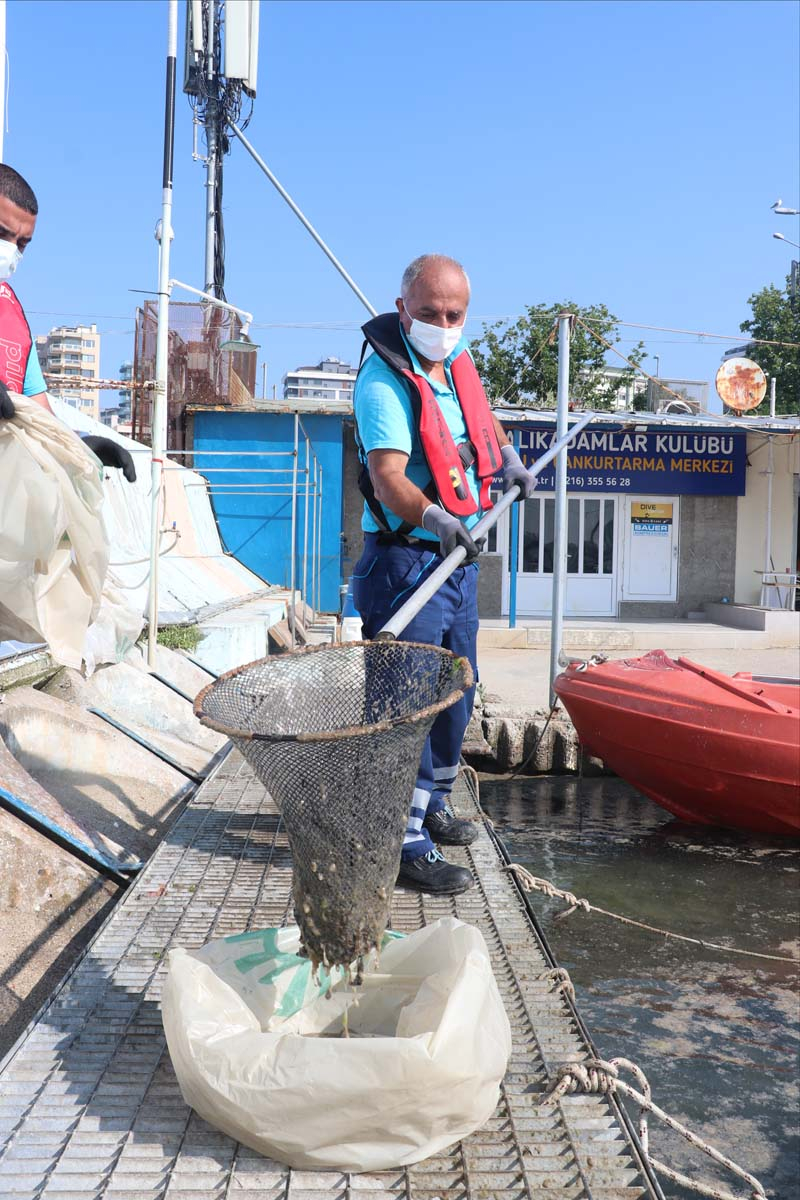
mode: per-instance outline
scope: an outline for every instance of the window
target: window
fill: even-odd
[[[612,498],[572,498],[568,499],[567,522],[567,574],[594,575],[609,575],[613,573],[614,525],[615,503]],[[521,522],[521,570],[526,573],[551,575],[553,568],[555,499],[542,496],[524,501]],[[509,523],[509,563],[511,559],[510,530]]]
[[[95,348],[95,343],[94,339],[84,339],[83,344],[85,348]]]
[[[91,354],[81,354],[81,361],[86,362],[94,362],[95,355]]]

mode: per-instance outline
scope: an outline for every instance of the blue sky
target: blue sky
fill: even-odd
[[[736,334],[750,294],[769,283],[782,285],[793,251],[770,236],[775,230],[800,243],[800,222],[769,211],[775,198],[800,209],[798,48],[799,6],[789,0],[626,2],[359,2],[262,0],[258,97],[247,135],[378,309],[391,308],[402,269],[415,254],[435,249],[463,261],[474,284],[469,333],[479,333],[482,317],[515,315],[526,305],[572,298],[580,304],[603,303],[626,321]],[[9,0],[7,22],[10,88],[4,158],[28,178],[41,201],[38,230],[14,281],[36,334],[57,323],[95,320],[103,334],[103,371],[111,374],[131,355],[135,288],[154,289],[158,273],[153,227],[160,213],[166,4],[158,0]],[[287,370],[330,354],[357,361],[364,310],[242,148],[235,144],[224,169],[228,300],[255,313],[254,336],[268,365],[269,394]],[[204,170],[191,160],[191,114],[187,98],[178,94],[172,275],[202,287]],[[713,380],[724,344],[632,330],[660,360],[660,374]]]

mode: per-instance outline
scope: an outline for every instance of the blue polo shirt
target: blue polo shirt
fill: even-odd
[[[38,356],[35,341],[33,341],[28,359],[23,388],[23,394],[29,398],[47,391]]]
[[[423,491],[431,479],[415,424],[410,385],[374,352],[363,362],[354,387],[354,410],[360,444],[364,455],[376,449],[396,450],[409,455],[405,475]],[[454,358],[465,349],[469,352],[467,343],[463,338],[444,362],[447,385],[435,380],[422,369],[419,360],[401,327],[401,332],[415,372],[427,378],[456,445],[468,439],[467,428],[451,377],[450,365]],[[379,532],[380,528],[365,501],[361,529],[370,532]],[[471,492],[477,501],[479,494],[479,483],[475,468],[470,468],[466,473]],[[392,529],[397,529],[403,520],[391,512],[386,512]],[[477,512],[462,520],[468,528],[474,526],[481,514]],[[412,532],[413,536],[430,537],[430,533],[417,526]]]

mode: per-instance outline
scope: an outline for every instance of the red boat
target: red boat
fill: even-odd
[[[705,668],[683,657],[673,660],[660,649],[638,658],[586,663],[573,662],[555,680],[554,689],[572,719],[582,744],[611,770],[680,819],[695,823],[790,835],[800,833],[800,681],[760,678],[744,672],[731,676]]]

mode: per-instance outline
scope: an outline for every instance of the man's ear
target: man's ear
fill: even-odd
[[[395,305],[398,311],[401,315],[405,311],[403,302],[402,297],[398,297],[395,302]]]

